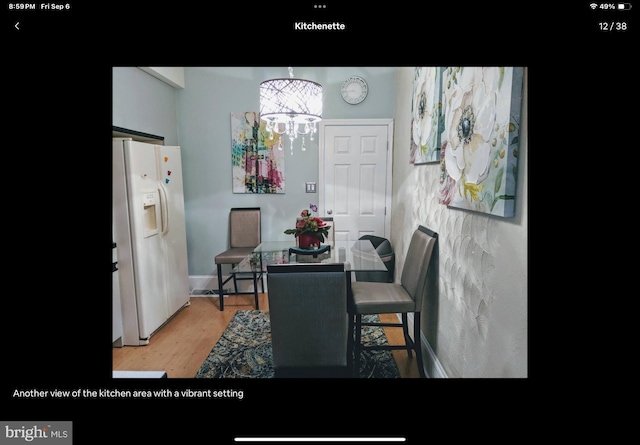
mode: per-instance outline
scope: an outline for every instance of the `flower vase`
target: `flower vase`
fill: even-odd
[[[298,238],[298,247],[302,249],[313,249],[312,245],[320,246],[320,242],[318,238],[314,235],[304,234],[299,234],[297,238]]]

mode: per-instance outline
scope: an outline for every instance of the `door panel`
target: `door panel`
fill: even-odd
[[[336,240],[354,240],[365,234],[373,234],[389,238],[389,216],[385,209],[390,206],[390,154],[392,130],[392,120],[339,120],[335,123],[322,121],[320,139],[320,180],[319,190],[320,214],[334,216]]]

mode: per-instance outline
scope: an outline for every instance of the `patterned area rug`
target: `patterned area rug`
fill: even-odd
[[[237,311],[228,326],[195,376],[195,378],[274,378],[272,355],[269,312],[256,310]],[[361,357],[359,378],[400,378],[397,366],[390,351],[364,351]],[[362,337],[365,344],[389,344],[382,327],[363,327]],[[363,316],[363,321],[378,321],[378,315]]]

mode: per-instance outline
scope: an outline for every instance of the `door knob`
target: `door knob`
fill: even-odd
[[[331,209],[328,209],[327,212],[328,215],[331,215],[333,213]]]

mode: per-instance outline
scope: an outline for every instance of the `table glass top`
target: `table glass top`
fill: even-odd
[[[232,273],[266,272],[267,264],[306,263],[345,263],[345,270],[356,271],[386,271],[386,267],[380,258],[377,252],[369,240],[357,240],[355,241],[336,241],[330,244],[330,249],[325,252],[317,254],[312,251],[306,254],[290,252],[289,248],[295,248],[295,242],[289,241],[276,241],[264,242],[255,248],[252,255],[247,257],[233,269]]]

